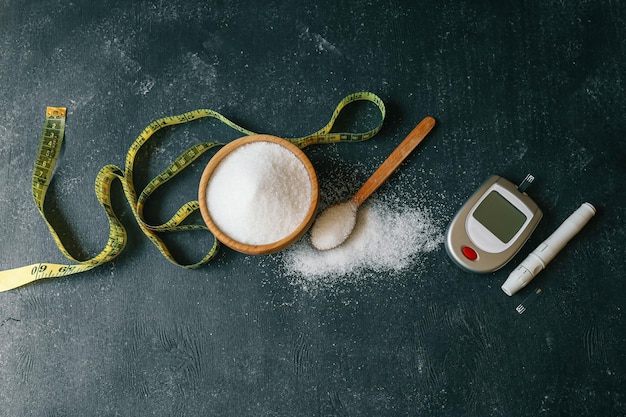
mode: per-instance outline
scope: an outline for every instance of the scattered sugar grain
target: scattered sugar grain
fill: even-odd
[[[292,283],[306,290],[315,290],[327,287],[343,282],[354,282],[368,275],[393,274],[415,267],[419,262],[421,255],[437,249],[443,241],[443,234],[441,229],[433,220],[429,212],[416,207],[398,206],[389,202],[374,201],[361,206],[358,212],[356,226],[348,239],[340,247],[327,251],[317,251],[305,238],[286,250],[282,256],[284,272],[291,278]]]
[[[207,185],[207,208],[213,220],[219,229],[231,238],[242,243],[254,245],[272,244],[286,237],[298,228],[303,221],[311,204],[312,188],[308,171],[298,157],[285,147],[272,142],[253,142],[242,146],[225,157],[216,168]]]

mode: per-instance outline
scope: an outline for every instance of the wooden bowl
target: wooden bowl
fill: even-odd
[[[253,135],[240,138],[231,142],[218,151],[211,159],[203,172],[200,182],[198,196],[198,200],[202,217],[208,228],[221,243],[237,251],[248,254],[256,255],[273,253],[283,249],[300,239],[311,226],[318,207],[319,197],[319,188],[316,173],[309,159],[297,146],[286,140],[271,135]],[[311,183],[311,193],[310,204],[304,218],[297,228],[280,240],[270,243],[257,245],[240,242],[230,237],[217,226],[212,217],[207,205],[207,195],[210,178],[224,158],[241,147],[254,142],[271,142],[282,146],[288,150],[300,160],[307,172]]]

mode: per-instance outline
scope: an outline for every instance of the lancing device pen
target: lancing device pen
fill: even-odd
[[[542,243],[515,269],[512,272],[504,283],[501,288],[507,295],[511,296],[524,287],[542,270],[587,223],[596,213],[595,208],[589,203],[584,203],[563,222],[559,228]]]

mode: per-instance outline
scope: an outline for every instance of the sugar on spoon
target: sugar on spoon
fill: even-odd
[[[378,189],[427,135],[435,125],[435,119],[431,117],[426,117],[416,126],[361,187],[354,196],[347,201],[330,206],[318,216],[311,230],[310,236],[312,246],[319,250],[329,250],[341,245],[351,234],[356,223],[357,211],[360,205],[374,192]]]

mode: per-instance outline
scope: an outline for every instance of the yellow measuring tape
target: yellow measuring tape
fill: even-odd
[[[142,131],[132,144],[127,153],[124,170],[112,164],[104,166],[97,175],[95,182],[95,194],[109,221],[109,238],[103,250],[91,259],[81,261],[74,258],[64,246],[58,234],[47,219],[44,208],[45,197],[59,158],[65,129],[66,108],[48,107],[41,141],[33,172],[32,187],[34,201],[61,252],[70,260],[72,264],[39,263],[0,272],[0,292],[10,290],[40,279],[66,276],[86,271],[111,261],[123,251],[127,240],[126,230],[115,214],[111,202],[111,184],[118,179],[122,185],[123,191],[138,224],[143,232],[169,261],[184,268],[193,269],[206,264],[215,256],[219,242],[214,237],[212,247],[201,260],[192,264],[181,264],[176,261],[159,234],[192,230],[208,230],[205,225],[182,223],[200,207],[197,201],[191,201],[185,204],[166,222],[160,225],[150,225],[144,219],[143,212],[146,201],[160,187],[210,149],[225,144],[217,142],[205,142],[194,145],[178,157],[161,173],[151,181],[138,195],[133,184],[133,167],[140,148],[160,129],[208,117],[215,118],[245,135],[256,134],[241,127],[216,112],[206,109],[195,110],[181,115],[165,117],[154,121]],[[384,103],[377,95],[367,92],[358,92],[349,95],[340,101],[327,125],[313,134],[301,138],[287,139],[301,148],[314,144],[363,141],[372,137],[381,129],[386,113]],[[356,101],[367,101],[376,105],[382,116],[380,122],[371,130],[361,133],[331,133],[334,123],[343,109],[349,104]]]

